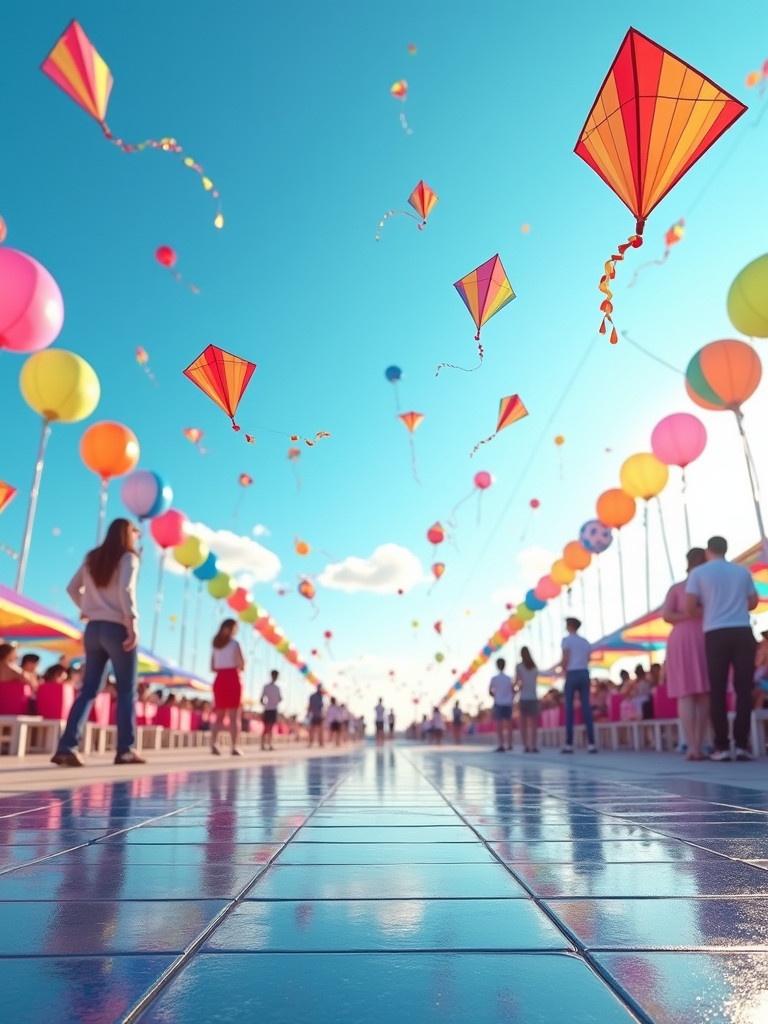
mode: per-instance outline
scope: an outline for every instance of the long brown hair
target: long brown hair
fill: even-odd
[[[520,651],[521,663],[528,669],[536,668],[536,665],[527,646],[523,646]]]
[[[234,630],[237,625],[237,620],[230,618],[223,620],[218,631],[213,640],[213,648],[220,649],[226,646],[232,638]]]
[[[85,561],[88,571],[96,586],[100,589],[107,587],[116,572],[122,556],[127,552],[137,553],[134,546],[134,539],[136,528],[128,519],[119,518],[112,521],[109,526],[104,540],[100,546],[88,552]]]

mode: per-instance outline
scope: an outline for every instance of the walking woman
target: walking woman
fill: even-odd
[[[244,670],[245,665],[241,647],[235,638],[238,628],[237,621],[230,618],[223,621],[213,641],[212,647],[211,670],[216,673],[213,685],[214,704],[216,717],[211,730],[211,752],[215,755],[222,753],[217,745],[217,738],[224,730],[223,721],[227,718],[232,747],[232,756],[241,756],[242,752],[237,746],[238,737],[241,730],[241,710],[242,686],[240,673]]]
[[[686,612],[685,581],[674,584],[669,590],[662,609],[663,619],[673,627],[668,638],[665,665],[665,679],[668,697],[677,698],[678,710],[688,750],[685,758],[692,761],[705,760],[703,749],[709,721],[710,686],[701,614],[691,618]],[[687,552],[687,573],[706,562],[706,554],[703,548],[696,547]]]
[[[84,633],[85,669],[82,687],[72,706],[65,729],[52,762],[58,765],[72,767],[84,765],[77,752],[86,720],[102,684],[107,663],[112,664],[117,690],[117,749],[114,764],[142,764],[146,762],[135,751],[135,705],[137,690],[137,618],[136,589],[139,559],[135,545],[141,531],[126,519],[120,518],[111,523],[102,544],[89,552],[67,587],[67,592],[77,606],[86,625]]]
[[[521,660],[516,669],[516,682],[519,693],[519,710],[521,735],[524,753],[539,753],[536,745],[539,708],[537,693],[537,686],[538,670],[527,646],[523,646],[520,651]]]

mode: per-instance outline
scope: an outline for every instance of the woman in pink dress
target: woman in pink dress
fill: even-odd
[[[668,696],[677,698],[679,716],[682,724],[688,748],[686,759],[693,761],[706,759],[702,749],[709,722],[709,679],[701,616],[689,617],[685,611],[685,592],[686,582],[682,581],[673,585],[668,592],[662,610],[664,620],[673,626],[668,639],[665,666],[665,678]],[[687,554],[687,572],[707,561],[705,551],[700,548],[692,548]]]

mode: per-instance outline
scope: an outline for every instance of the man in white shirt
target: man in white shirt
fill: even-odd
[[[686,585],[686,611],[691,617],[701,613],[710,683],[710,715],[713,727],[715,749],[711,756],[714,761],[730,761],[731,757],[726,698],[729,670],[733,669],[733,684],[736,696],[736,712],[733,729],[734,759],[744,761],[752,759],[748,750],[752,705],[752,689],[756,644],[750,621],[750,611],[757,606],[758,596],[749,570],[726,560],[727,542],[724,537],[714,536],[708,541],[705,564],[698,566],[689,573]]]
[[[374,708],[375,717],[376,745],[382,745],[385,741],[384,731],[386,711],[382,698],[379,698],[378,704]]]
[[[276,685],[280,673],[276,670],[272,670],[270,682],[264,685],[261,697],[261,702],[264,708],[263,717],[264,728],[261,745],[262,750],[268,749],[272,751],[272,732],[277,720],[277,710],[282,698],[280,688]]]
[[[580,620],[573,616],[565,619],[567,634],[562,643],[562,668],[565,673],[566,742],[561,752],[567,754],[573,754],[574,701],[577,692],[579,696],[581,709],[588,740],[587,753],[598,753],[594,741],[594,732],[590,698],[589,660],[591,653],[591,645],[586,639],[578,634],[581,624]]]
[[[504,734],[506,730],[508,740],[507,748],[510,752],[513,748],[512,725],[512,714],[513,692],[512,680],[504,671],[506,663],[504,658],[498,658],[496,662],[497,674],[490,680],[489,691],[494,700],[493,715],[497,725],[498,746],[495,752],[505,752]]]

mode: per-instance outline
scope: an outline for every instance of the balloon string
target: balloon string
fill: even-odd
[[[642,234],[632,234],[627,241],[618,246],[618,252],[613,254],[604,266],[604,273],[601,278],[598,290],[605,295],[605,299],[601,302],[600,309],[603,314],[603,319],[598,332],[603,335],[606,333],[606,324],[611,323],[610,344],[618,344],[618,334],[612,319],[614,307],[612,302],[613,294],[610,289],[610,282],[616,277],[616,264],[624,260],[626,251],[630,248],[639,248],[643,243]]]
[[[395,215],[405,215],[417,221],[417,223],[419,230],[423,230],[423,225],[419,217],[418,217],[406,210],[390,210],[383,216],[378,225],[378,229],[375,238],[376,242],[380,240],[382,230],[387,219]]]
[[[199,294],[200,290],[198,286],[191,284],[186,285],[180,273],[172,268],[168,268],[170,273],[178,283],[185,284],[193,294]]]

